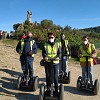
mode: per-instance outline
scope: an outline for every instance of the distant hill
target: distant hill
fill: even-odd
[[[100,26],[96,26],[98,27],[93,27],[82,29],[80,30],[88,31],[89,32],[93,32],[100,33]]]

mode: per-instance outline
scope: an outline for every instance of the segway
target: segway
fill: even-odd
[[[78,77],[77,82],[77,90],[86,90],[91,92],[95,95],[97,95],[99,90],[99,83],[98,79],[96,79],[93,86],[92,87],[91,89],[90,86],[89,76],[88,67],[88,58],[90,58],[90,56],[84,56],[82,57],[86,57],[86,81],[83,85],[83,82],[81,81],[83,81],[81,76]]]
[[[33,79],[31,79],[30,80],[29,75],[22,75],[21,77],[21,74],[18,78],[18,82],[17,87],[19,89],[26,89],[34,91],[36,91],[37,87],[38,89],[39,81],[39,77],[37,76],[33,77]],[[25,65],[27,69],[27,73],[29,74],[29,70],[28,65],[26,60]]]
[[[64,99],[64,87],[63,84],[60,84],[58,88],[58,94],[57,95],[55,95],[55,88],[54,88],[54,84],[53,83],[54,83],[54,68],[53,68],[53,61],[54,59],[48,59],[51,60],[51,63],[49,67],[51,67],[51,71],[50,72],[50,78],[52,82],[51,82],[52,84],[51,84],[51,89],[49,93],[46,91],[46,85],[43,82],[40,87],[40,85],[39,100],[63,100]],[[53,83],[52,83],[53,82]]]
[[[63,62],[64,56],[65,56],[67,55],[63,55],[61,59],[62,59],[62,61],[61,66],[58,67],[61,67],[61,71],[58,77],[59,84],[60,83],[70,84],[71,74],[69,70],[68,72],[65,77],[65,75],[64,75]]]

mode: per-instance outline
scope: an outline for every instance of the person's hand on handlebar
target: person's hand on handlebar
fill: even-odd
[[[81,54],[78,56],[81,58],[84,56]]]
[[[56,61],[60,60],[59,59],[59,57],[55,58]]]
[[[94,58],[94,55],[92,54],[89,56],[92,58]]]
[[[44,61],[48,61],[48,57],[43,58],[46,60]]]

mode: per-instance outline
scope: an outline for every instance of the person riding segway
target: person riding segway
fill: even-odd
[[[38,76],[34,77],[33,74],[34,76],[33,66],[34,54],[38,53],[37,52],[37,47],[36,43],[32,38],[32,33],[30,32],[29,31],[26,35],[28,36],[26,38],[22,38],[18,43],[16,47],[16,50],[19,55],[20,53],[20,58],[21,66],[23,71],[23,75],[21,77],[21,74],[18,78],[18,88],[31,88],[32,90],[36,90],[38,87]]]
[[[70,81],[70,71],[68,71],[68,58],[69,60],[71,56],[71,52],[70,43],[69,45],[68,40],[65,39],[65,37],[64,33],[61,33],[60,35],[60,39],[59,43],[61,48],[61,57],[59,67],[59,82],[64,83],[68,83],[69,85]]]
[[[55,38],[54,33],[48,33],[48,41],[46,43],[45,42],[42,50],[42,54],[44,61],[45,59],[45,66],[46,80],[46,86],[45,85],[45,84],[42,84],[40,88],[40,92],[39,97],[40,100],[46,100],[50,99],[51,100],[53,99],[58,100],[58,99],[59,98],[63,98],[63,93],[64,89],[63,85],[60,85],[60,88],[58,88],[58,68],[59,62],[60,52],[59,43],[55,42]],[[64,99],[59,99],[59,100],[63,100]],[[46,88],[46,92],[45,89],[45,87]]]
[[[99,83],[97,78],[94,83],[93,78],[93,58],[97,57],[96,56],[96,50],[94,44],[92,44],[89,42],[88,41],[88,37],[86,36],[83,37],[83,41],[82,46],[81,44],[78,52],[78,56],[80,57],[80,62],[82,70],[82,77],[80,76],[78,77],[77,84],[77,88],[78,90],[83,89],[91,91],[95,94],[97,94],[99,89]]]

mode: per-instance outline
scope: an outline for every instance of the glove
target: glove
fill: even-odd
[[[48,61],[48,57],[43,58],[46,60],[44,61]]]

